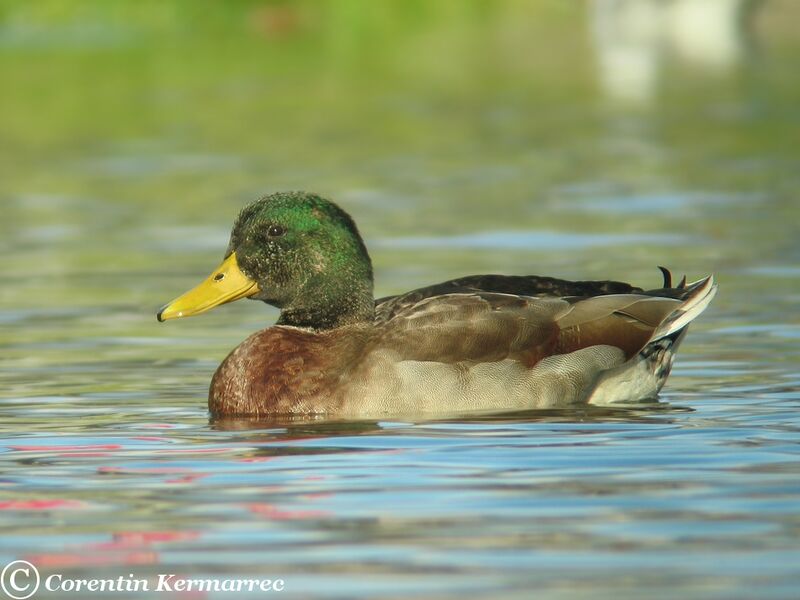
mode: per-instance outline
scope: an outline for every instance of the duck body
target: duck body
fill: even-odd
[[[372,300],[371,264],[353,223],[341,218],[342,209],[314,195],[295,193],[274,195],[256,202],[262,221],[248,222],[245,209],[237,222],[225,262],[206,282],[161,310],[159,319],[186,315],[207,310],[208,285],[224,303],[241,296],[256,297],[283,308],[278,324],[252,334],[228,355],[213,376],[209,392],[209,410],[215,416],[326,415],[339,418],[378,418],[393,415],[430,415],[558,407],[586,403],[605,404],[654,398],[665,382],[688,324],[704,310],[717,290],[712,278],[672,287],[667,271],[663,288],[646,291],[624,283],[609,281],[570,281],[532,276],[481,275],[457,279],[387,298]],[[291,269],[264,274],[256,271],[251,250],[237,238],[257,237],[249,229],[273,231],[281,241],[295,224],[279,216],[287,204],[304,218],[310,211],[321,224],[311,235],[282,249],[313,257],[296,276]],[[326,260],[328,253],[313,247],[338,234],[327,229],[332,215],[357,237],[349,251],[368,262],[355,267],[351,258]],[[287,297],[270,287],[286,271],[303,281],[287,283],[300,291]],[[257,243],[273,261],[280,262],[282,251],[262,238]],[[303,287],[317,286],[316,293],[304,298]],[[357,274],[367,274],[368,285]],[[322,288],[313,280],[320,274]]]
[[[213,415],[228,415],[323,414],[357,418],[377,418],[388,415],[428,415],[560,407],[584,403],[606,404],[635,401],[656,396],[669,375],[674,354],[687,328],[681,322],[677,329],[666,325],[656,337],[653,332],[670,316],[708,301],[714,283],[706,281],[694,288],[653,290],[685,299],[633,293],[577,297],[534,296],[463,289],[457,280],[377,302],[373,324],[354,324],[323,331],[277,325],[252,334],[225,359],[213,377],[209,393],[209,409]],[[628,285],[614,282],[572,282],[572,287],[602,291]],[[515,279],[492,275],[491,282],[513,286]],[[441,287],[462,289],[459,293],[436,294]]]

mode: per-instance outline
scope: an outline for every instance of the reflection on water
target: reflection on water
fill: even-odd
[[[289,597],[452,598],[608,597],[667,598],[795,597],[798,588],[800,471],[800,320],[797,315],[800,160],[796,143],[799,4],[783,1],[528,3],[218,3],[168,2],[114,8],[94,0],[68,3],[6,3],[0,11],[0,62],[4,84],[0,117],[0,277],[0,565],[19,557],[72,576],[241,575],[284,577]],[[281,189],[308,189],[332,196],[354,215],[373,255],[379,297],[468,273],[500,272],[627,280],[646,287],[660,283],[659,263],[691,278],[715,272],[721,292],[687,337],[659,402],[611,410],[595,407],[428,421],[210,421],[204,404],[211,373],[227,352],[251,332],[274,321],[276,310],[244,301],[183,323],[159,325],[153,315],[160,302],[187,288],[219,261],[237,209],[258,194]],[[745,59],[750,34],[759,40],[758,65]],[[595,49],[585,47],[587,22],[593,26]]]
[[[747,39],[759,2],[750,0],[592,0],[591,5],[591,27],[597,55],[599,74],[603,89],[612,99],[639,104],[647,104],[657,98],[660,79],[669,66],[664,63],[671,59],[681,62],[682,66],[698,68],[712,74],[719,74],[729,71],[740,62],[750,45]]]

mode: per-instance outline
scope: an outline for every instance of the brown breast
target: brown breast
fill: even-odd
[[[363,345],[363,337],[358,330],[349,327],[321,333],[291,327],[275,326],[258,332],[250,336],[229,354],[215,372],[209,391],[209,408],[213,416],[295,414],[334,411],[340,399],[340,382],[347,373],[348,365],[355,363],[359,347]]]

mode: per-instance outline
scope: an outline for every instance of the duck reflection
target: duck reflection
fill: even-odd
[[[676,414],[694,411],[688,407],[673,405],[658,399],[650,399],[613,407],[586,405],[578,407],[513,411],[431,417],[422,415],[392,416],[391,420],[383,421],[367,420],[361,421],[333,420],[329,417],[322,417],[291,415],[274,415],[267,418],[238,417],[210,418],[209,425],[213,430],[230,432],[249,431],[255,436],[250,438],[235,437],[237,441],[278,441],[369,434],[396,426],[463,424],[493,424],[498,425],[528,423],[651,422],[671,422]]]

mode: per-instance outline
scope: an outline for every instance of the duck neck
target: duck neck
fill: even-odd
[[[326,330],[358,323],[373,323],[375,314],[374,307],[373,284],[370,272],[367,277],[358,277],[351,273],[335,280],[318,275],[309,278],[298,297],[283,307],[277,324],[319,330]]]

